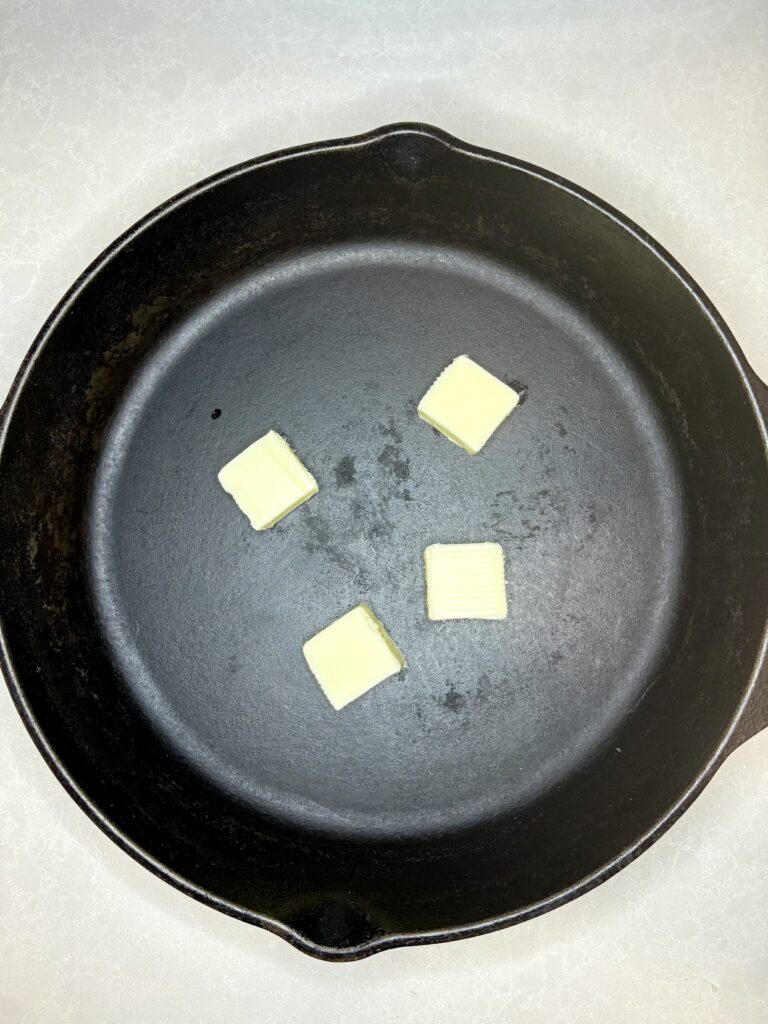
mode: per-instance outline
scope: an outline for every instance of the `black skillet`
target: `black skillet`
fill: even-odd
[[[109,836],[156,874],[211,906],[278,933],[309,954],[348,960],[391,946],[463,937],[521,921],[576,897],[630,862],[676,819],[735,746],[768,722],[765,635],[768,606],[768,397],[710,302],[663,248],[613,209],[556,175],[458,141],[428,126],[396,125],[356,138],[287,150],[216,175],[160,207],[111,246],[72,287],[36,339],[4,409],[0,461],[0,574],[4,669],[19,711],[46,760],[70,793]],[[369,601],[407,656],[409,668],[337,714],[302,661],[302,642],[359,601]],[[466,351],[492,372],[527,385],[528,399],[474,459],[416,417],[416,402],[448,361]],[[506,622],[428,622],[420,556],[430,542],[498,539],[506,549],[510,614]],[[288,436],[319,481],[321,493],[266,534],[254,532],[215,479],[221,465],[271,427]]]

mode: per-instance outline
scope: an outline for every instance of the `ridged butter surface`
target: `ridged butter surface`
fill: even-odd
[[[427,594],[428,617],[432,620],[467,619],[504,619],[507,615],[507,604],[503,550],[497,542],[459,544],[435,544],[428,547],[424,554]]]

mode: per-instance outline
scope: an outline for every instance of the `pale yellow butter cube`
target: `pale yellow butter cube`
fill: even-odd
[[[219,481],[224,490],[231,495],[254,529],[263,530],[270,528],[286,515],[318,492],[318,486],[314,478],[297,457],[284,439],[274,431],[269,431],[224,466],[218,474]]]
[[[498,543],[432,544],[424,552],[428,617],[432,620],[468,619],[505,619],[507,615],[507,604],[503,550]]]
[[[381,622],[366,604],[360,604],[319,632],[303,645],[303,652],[310,669],[334,709],[339,710],[390,676],[407,666],[405,660]]]
[[[421,400],[417,409],[419,416],[442,433],[450,440],[472,454],[477,454],[493,434],[519,403],[520,395],[505,383],[484,369],[467,356],[463,355],[456,358],[440,375]]]

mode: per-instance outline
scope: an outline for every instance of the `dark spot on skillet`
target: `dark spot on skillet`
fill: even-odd
[[[336,533],[320,514],[310,513],[302,518],[302,524],[306,532],[306,536],[303,545],[305,551],[310,554],[324,553],[331,562],[344,571],[352,578],[356,586],[363,588],[367,588],[369,584],[367,574],[355,561],[342,546],[336,543],[335,539]]]
[[[594,502],[590,502],[587,507],[587,527],[581,540],[577,545],[575,550],[581,552],[587,545],[595,540],[600,521]]]
[[[490,685],[490,678],[488,674],[484,673],[478,678],[475,696],[476,701],[481,704],[486,702],[488,700]]]
[[[380,519],[372,522],[366,530],[366,536],[370,539],[382,539],[391,537],[394,530],[392,523],[386,519]]]
[[[387,424],[379,424],[379,429],[381,434],[386,437],[389,437],[398,445],[402,444],[403,440],[403,436],[397,426],[393,417],[390,417]]]
[[[339,462],[335,468],[336,487],[345,487],[350,485],[355,482],[356,478],[355,461],[354,457],[346,454]]]
[[[400,448],[391,444],[387,444],[378,457],[379,464],[389,471],[397,480],[402,481],[409,479],[410,475],[410,459],[402,457],[402,453]]]
[[[350,508],[353,518],[359,523],[363,533],[369,540],[378,540],[391,537],[394,532],[394,525],[388,516],[389,497],[385,497],[377,500],[367,496],[355,498],[351,503]]]
[[[460,693],[451,685],[445,695],[438,699],[438,704],[446,710],[456,713],[460,711],[466,704],[466,697]]]

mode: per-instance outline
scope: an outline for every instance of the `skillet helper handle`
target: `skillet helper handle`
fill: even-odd
[[[740,720],[728,745],[728,754],[763,729],[768,729],[768,655],[761,666],[754,686]],[[768,386],[756,374],[751,373],[755,395],[765,423],[768,428]]]
[[[730,753],[746,741],[765,729],[768,729],[768,658],[761,666],[761,670],[737,726],[729,740],[726,753]]]

